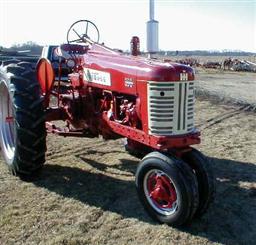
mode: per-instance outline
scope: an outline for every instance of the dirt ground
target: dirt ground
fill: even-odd
[[[226,55],[208,55],[202,56],[198,55],[188,56],[184,56],[180,55],[176,56],[170,56],[174,61],[175,57],[177,57],[177,60],[182,59],[189,58],[191,57],[195,59],[200,63],[204,63],[210,61],[216,62],[220,62],[222,63],[225,59],[230,58],[234,59],[245,60],[250,61],[255,63],[256,61],[256,56],[255,54],[253,55],[235,56],[230,56],[230,57]]]
[[[255,244],[256,232],[256,113],[242,110],[236,106],[217,103],[213,101],[198,99],[196,103],[196,123],[202,131],[202,144],[196,147],[211,158],[216,180],[216,198],[206,214],[200,219],[195,220],[187,227],[178,229],[159,224],[151,220],[142,208],[136,193],[134,181],[134,175],[139,159],[131,156],[124,151],[121,140],[115,140],[105,142],[100,139],[83,139],[48,136],[48,148],[46,164],[41,174],[30,182],[25,182],[9,174],[3,160],[0,158],[0,244],[141,244],[145,245],[170,244]]]
[[[216,97],[220,100],[237,104],[242,105],[250,104],[251,106],[256,108],[256,73],[248,72],[240,72],[228,71],[209,69],[196,68],[196,78],[197,82],[196,85],[197,93],[201,96],[205,95],[206,97],[210,96],[212,97]]]

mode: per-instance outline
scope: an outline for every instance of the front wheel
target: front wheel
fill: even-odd
[[[186,162],[193,170],[197,178],[198,183],[199,197],[199,205],[197,210],[195,214],[195,217],[199,217],[203,215],[207,210],[209,206],[214,199],[215,191],[215,185],[213,172],[210,160],[200,152],[197,150],[192,148],[191,151],[186,152],[182,157],[182,160]]]
[[[178,226],[182,225],[191,220],[198,206],[198,197],[197,182],[192,170],[187,164],[182,161],[170,156],[168,156],[158,152],[152,152],[144,157],[138,167],[136,174],[136,186],[139,197],[145,209],[153,219],[161,223],[165,223],[169,225]]]

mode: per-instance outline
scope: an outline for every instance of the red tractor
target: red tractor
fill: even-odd
[[[178,226],[188,222],[194,217],[202,215],[206,210],[213,198],[214,188],[214,182],[209,159],[191,146],[200,143],[200,133],[194,126],[194,70],[188,66],[175,63],[165,63],[155,60],[138,56],[139,52],[133,50],[132,56],[109,48],[99,42],[99,33],[97,27],[91,21],[83,20],[74,23],[67,32],[67,44],[60,45],[55,52],[60,58],[59,71],[56,76],[49,60],[45,58],[40,58],[35,71],[30,63],[15,61],[15,63],[3,62],[0,71],[0,139],[3,156],[12,173],[19,176],[32,175],[42,168],[45,161],[46,143],[46,134],[51,133],[62,136],[83,137],[97,137],[102,136],[105,140],[123,137],[128,140],[124,148],[132,154],[139,154],[143,156],[136,173],[136,186],[139,197],[144,207],[151,217],[162,223]],[[70,69],[69,80],[61,81],[61,71],[62,63]],[[53,123],[58,120],[65,121],[65,126],[59,127]],[[131,45],[136,49],[139,45],[137,37]]]

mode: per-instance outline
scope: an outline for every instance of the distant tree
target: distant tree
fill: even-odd
[[[19,51],[30,50],[30,53],[33,55],[37,55],[41,54],[42,49],[43,47],[32,41],[28,41],[28,42],[20,44],[15,44],[10,47],[10,50]]]

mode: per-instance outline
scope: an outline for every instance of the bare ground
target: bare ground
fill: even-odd
[[[216,243],[229,244],[255,244],[256,232],[256,117],[255,113],[240,111],[227,119],[206,123],[207,119],[231,112],[237,109],[229,106],[214,104],[208,101],[196,101],[198,124],[202,124],[202,144],[198,148],[212,159],[216,178],[217,190],[215,201],[206,214],[200,219],[196,220],[188,227],[181,229],[177,229],[155,223],[148,216],[143,209],[137,197],[134,182],[134,175],[139,159],[132,157],[124,151],[121,140],[105,142],[99,139],[87,139],[48,137],[48,145],[47,162],[40,176],[28,182],[24,182],[17,178],[9,175],[6,167],[1,159],[0,170],[0,244],[212,244]]]
[[[251,72],[240,72],[228,71],[209,69],[196,68],[196,78],[197,82],[196,84],[197,94],[201,97],[215,97],[217,100],[234,104],[243,105],[250,105],[255,111],[256,107],[256,74]]]
[[[10,175],[2,159],[0,157],[0,244],[141,244],[145,245],[172,244],[255,244],[256,232],[256,114],[252,112],[238,109],[245,107],[223,104],[222,93],[212,96],[212,91],[225,83],[229,83],[232,77],[226,76],[229,80],[218,82],[216,78],[223,75],[213,72],[204,73],[202,70],[198,79],[205,80],[204,99],[197,100],[196,107],[197,124],[202,131],[202,144],[198,148],[211,158],[215,174],[217,190],[215,200],[205,215],[200,219],[194,220],[190,226],[181,229],[177,229],[156,223],[150,219],[141,206],[136,193],[134,181],[134,175],[139,159],[131,156],[124,151],[121,140],[104,142],[100,139],[83,139],[48,136],[48,148],[46,165],[40,175],[29,181],[24,181]],[[210,83],[217,81],[214,86]]]

